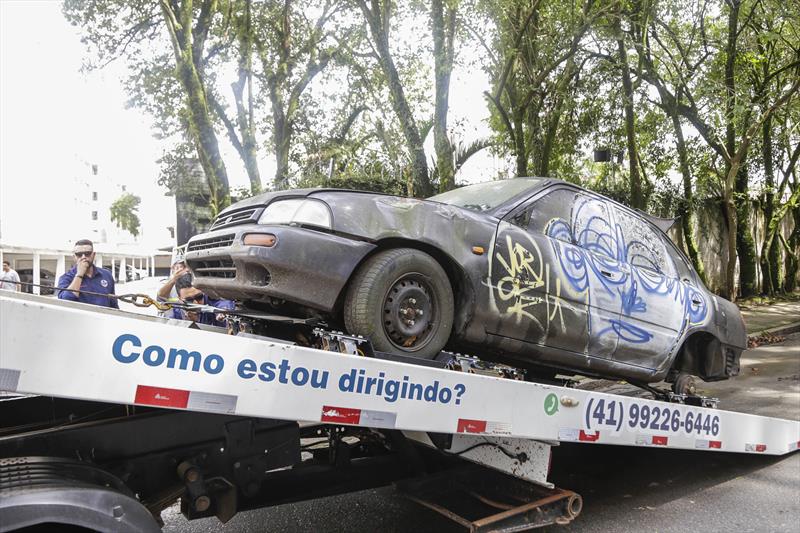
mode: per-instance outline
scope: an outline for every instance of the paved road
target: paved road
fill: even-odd
[[[552,480],[558,486],[574,490],[584,496],[584,512],[574,523],[564,528],[547,528],[548,532],[616,532],[643,531],[663,533],[693,531],[716,532],[800,532],[800,452],[780,458],[734,454],[580,445],[562,445],[554,450]],[[192,533],[217,531],[234,532],[398,532],[409,531],[447,533],[464,531],[437,515],[401,498],[391,487],[242,513],[223,526],[215,518],[186,523],[175,506],[163,513],[166,532]],[[722,408],[800,420],[800,334],[794,334],[782,343],[747,351],[744,356],[741,376],[734,381],[702,385],[705,392],[723,398]]]

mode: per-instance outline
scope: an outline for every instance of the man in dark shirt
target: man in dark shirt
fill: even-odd
[[[203,305],[211,306],[220,309],[235,309],[235,301],[220,299],[211,299],[200,290],[192,285],[192,279],[190,274],[184,274],[175,281],[175,288],[181,301],[188,304]],[[221,313],[189,311],[173,308],[167,313],[166,317],[192,321],[204,324],[222,327],[226,326],[224,315]]]
[[[93,264],[95,257],[92,240],[84,239],[75,242],[74,253],[76,262],[75,266],[59,278],[57,287],[64,290],[57,291],[59,299],[61,299],[114,308],[119,308],[116,297],[110,297],[104,295],[114,295],[115,287],[112,273],[105,269],[97,267]],[[100,294],[88,294],[84,291]]]

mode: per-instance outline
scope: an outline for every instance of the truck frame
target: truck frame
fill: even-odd
[[[0,532],[41,524],[66,524],[104,531],[159,531],[161,511],[180,498],[182,511],[189,519],[216,516],[224,523],[239,511],[392,484],[409,498],[463,525],[468,531],[515,531],[573,520],[581,511],[581,496],[547,482],[551,447],[563,442],[775,455],[796,451],[800,442],[800,422],[714,409],[705,399],[666,394],[668,401],[582,390],[565,384],[522,382],[512,368],[485,369],[472,358],[444,353],[432,361],[374,352],[367,341],[280,317],[233,314],[229,330],[24,294],[0,292],[0,391],[9,391],[0,397]],[[299,341],[253,334],[252,323],[273,324],[276,331],[293,331]]]

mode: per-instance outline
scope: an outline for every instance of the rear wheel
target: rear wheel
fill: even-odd
[[[453,325],[454,302],[452,290],[448,277],[440,265],[429,255],[416,249],[401,248],[379,252],[364,263],[352,279],[344,302],[344,313],[345,325],[351,334],[361,335],[370,339],[375,349],[381,351],[399,353],[422,358],[433,358],[442,350],[449,338]]]
[[[683,395],[694,396],[696,393],[696,383],[694,376],[684,373],[679,373],[676,377],[672,385],[672,389],[674,393]]]

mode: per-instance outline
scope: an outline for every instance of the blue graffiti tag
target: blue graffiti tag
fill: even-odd
[[[660,267],[661,261],[672,261],[664,256],[660,259],[654,243],[647,243],[640,240],[626,241],[622,226],[618,221],[613,228],[610,221],[594,213],[606,211],[605,203],[580,194],[573,206],[569,222],[557,217],[548,222],[545,232],[551,239],[553,251],[558,258],[562,272],[570,286],[579,293],[587,293],[587,304],[590,308],[597,296],[592,294],[591,286],[602,287],[610,298],[616,301],[622,316],[631,317],[645,315],[648,311],[646,299],[642,298],[641,293],[677,302],[683,307],[683,318],[680,328],[680,334],[690,325],[700,324],[705,320],[708,310],[706,298],[701,291],[662,272]],[[621,318],[607,320],[596,336],[613,334],[619,339],[636,344],[649,342],[655,335],[641,327]],[[592,321],[593,315],[589,313],[589,333],[593,328]]]

